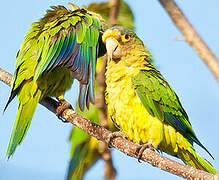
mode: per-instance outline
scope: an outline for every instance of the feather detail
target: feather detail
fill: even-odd
[[[97,55],[91,57],[90,48],[93,52],[98,47],[99,39],[100,39],[99,32],[101,28],[99,17],[95,14],[84,9],[71,5],[71,9],[69,10],[62,6],[52,6],[50,10],[48,10],[44,17],[38,22],[33,23],[31,28],[26,34],[16,58],[16,70],[14,74],[11,94],[4,110],[5,111],[9,104],[17,94],[19,101],[20,102],[10,141],[7,153],[9,157],[13,154],[18,144],[22,142],[30,123],[37,104],[40,99],[50,96],[58,97],[59,96],[64,95],[65,91],[70,88],[74,78],[78,80],[80,85],[79,101],[80,107],[83,111],[85,104],[88,108],[90,101],[94,103],[94,97],[91,92],[89,97],[89,91],[93,91],[94,77]],[[35,90],[31,89],[33,84],[38,86]],[[30,93],[37,93],[34,95]]]

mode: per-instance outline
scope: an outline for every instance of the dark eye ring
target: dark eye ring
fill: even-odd
[[[127,33],[125,36],[126,41],[127,40],[131,39],[130,38],[130,37]]]

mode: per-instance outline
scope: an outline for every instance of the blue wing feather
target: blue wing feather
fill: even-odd
[[[39,74],[41,74],[46,71],[51,71],[58,66],[62,66],[66,67],[71,71],[72,77],[77,79],[80,83],[79,102],[80,109],[83,110],[86,102],[86,106],[88,107],[89,102],[94,103],[94,81],[95,77],[96,61],[98,53],[98,49],[97,51],[99,41],[101,25],[98,19],[91,15],[92,21],[87,22],[86,16],[90,16],[85,13],[81,13],[77,14],[75,11],[76,14],[70,17],[78,16],[80,17],[77,23],[77,17],[75,23],[69,23],[70,25],[67,23],[65,23],[66,19],[59,19],[60,30],[55,34],[51,32],[50,36],[48,37],[46,45],[50,45],[50,47],[45,48],[44,52],[38,67],[36,68],[37,76],[35,79],[37,79]],[[57,28],[55,25],[50,29]]]
[[[69,45],[69,36],[67,35],[64,41],[63,46],[63,47],[60,51],[59,55],[58,56],[55,60],[54,64],[51,63],[53,62],[50,62],[49,66],[48,64],[48,69],[50,69],[53,65],[53,68],[54,68],[62,63],[64,58],[63,59],[65,52],[66,52]]]

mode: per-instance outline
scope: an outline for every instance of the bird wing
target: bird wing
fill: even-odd
[[[141,101],[144,106],[151,115],[156,117],[165,123],[170,125],[176,129],[176,131],[180,132],[184,137],[188,139],[191,144],[195,142],[208,152],[211,157],[211,155],[205,147],[201,143],[197,138],[192,128],[187,115],[181,104],[177,95],[172,89],[168,83],[162,76],[159,71],[151,67],[140,71],[132,80],[133,85],[137,94]]]
[[[77,9],[73,11],[69,10],[62,6],[51,6],[52,9],[47,11],[46,15],[38,22],[32,24],[32,28],[27,33],[17,56],[16,69],[19,69],[27,57],[32,55],[35,53],[35,63],[33,80],[37,81],[40,75],[41,75],[45,72],[49,72],[57,67],[66,67],[72,72],[72,77],[77,79],[80,83],[79,101],[79,105],[82,110],[84,109],[85,101],[88,108],[89,101],[94,102],[94,83],[96,62],[99,46],[103,45],[101,41],[101,21],[97,16],[90,13],[84,9]],[[20,85],[25,78],[21,78],[14,89]],[[17,78],[15,72],[15,79]]]

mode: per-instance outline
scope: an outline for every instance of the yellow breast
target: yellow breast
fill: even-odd
[[[175,154],[178,150],[178,145],[177,141],[182,137],[174,128],[170,126],[165,124],[157,118],[150,115],[146,108],[143,105],[138,97],[132,84],[132,77],[138,74],[142,66],[137,67],[129,66],[120,61],[120,62],[109,61],[108,63],[106,75],[107,91],[108,99],[107,97],[108,109],[108,113],[109,117],[113,116],[115,123],[119,126],[121,131],[127,135],[131,141],[141,144],[146,143],[152,143],[154,147],[165,151],[171,154]]]
[[[108,103],[108,112],[110,116],[112,115],[115,120],[116,124],[120,127],[122,132],[123,132],[133,141],[139,143],[145,143],[149,142],[153,143],[156,148],[158,146],[163,137],[163,127],[162,123],[156,118],[151,116],[142,104],[140,100],[136,94],[132,84],[132,78],[139,73],[141,66],[137,67],[133,67],[132,65],[128,66],[127,64],[123,64],[124,60],[117,63],[113,61],[108,62],[108,66],[106,74],[107,79],[106,81],[107,85]],[[160,133],[156,133],[156,136],[154,136],[154,128],[156,128],[156,131],[160,131]]]

